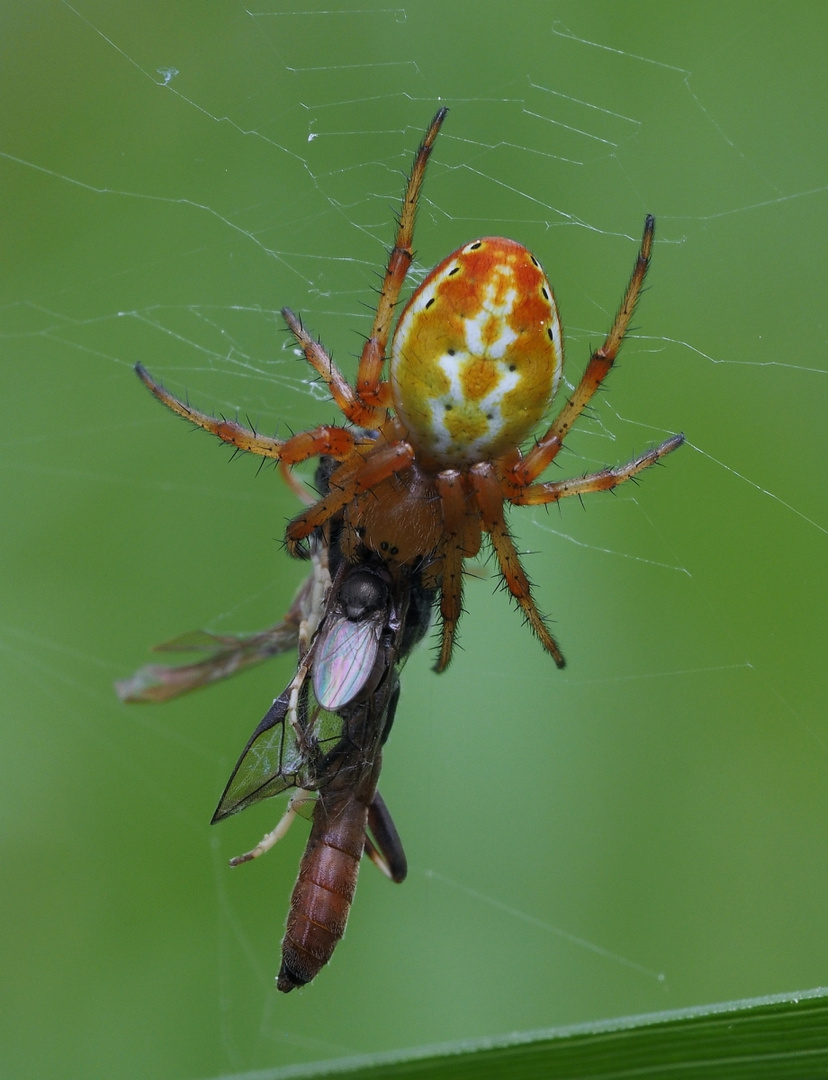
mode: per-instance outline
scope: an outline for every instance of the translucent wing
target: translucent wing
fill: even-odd
[[[267,630],[248,636],[218,636],[205,631],[194,631],[155,647],[157,652],[206,652],[204,659],[191,664],[175,665],[148,664],[141,668],[129,679],[115,682],[116,691],[121,700],[128,703],[163,702],[198,688],[229,677],[276,655],[295,648],[298,640],[299,623],[286,618]]]
[[[317,775],[317,765],[327,751],[341,740],[343,719],[335,713],[322,709],[312,693],[310,683],[300,670],[290,686],[275,700],[247,743],[232,773],[212,819],[214,823],[251,805],[295,787],[316,791],[324,780],[324,775]]]
[[[212,819],[215,822],[262,799],[278,794],[297,783],[298,774],[302,766],[302,757],[295,732],[287,722],[290,693],[287,689],[272,705],[252,735],[233,771]]]
[[[313,674],[313,686],[316,697],[322,707],[329,710],[336,710],[348,704],[363,690],[374,672],[384,622],[382,616],[356,622],[346,618],[337,619],[321,633],[318,644],[314,651]]]
[[[399,684],[395,674],[403,631],[398,602],[394,600],[385,574],[374,568],[342,563],[309,646],[290,685],[273,704],[249,740],[231,776],[212,821],[216,821],[294,786],[311,791],[323,790],[337,777],[337,784],[362,761],[353,742],[355,724],[361,739],[378,740],[388,724],[390,691]],[[383,694],[372,696],[383,679],[386,685]],[[369,761],[374,758],[373,748],[362,747]]]
[[[328,582],[326,557],[316,553],[313,571],[300,587],[288,612],[282,620],[266,630],[250,635],[216,635],[202,630],[190,632],[155,647],[154,651],[169,653],[204,653],[204,658],[192,664],[170,665],[150,664],[140,668],[131,678],[114,683],[116,691],[122,701],[130,703],[162,702],[238,673],[281,653],[294,649],[299,644],[303,629],[315,606],[321,606],[318,594],[324,591]]]

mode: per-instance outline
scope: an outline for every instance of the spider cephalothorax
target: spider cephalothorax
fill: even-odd
[[[389,568],[423,565],[423,586],[439,588],[443,635],[436,669],[448,666],[462,607],[463,561],[478,554],[483,532],[488,534],[505,583],[548,653],[563,667],[563,656],[539,612],[504,517],[503,504],[537,505],[618,486],[680,445],[684,437],[676,435],[625,465],[567,480],[542,483],[538,478],[556,457],[570,428],[609,372],[623,340],[649,265],[655,221],[648,215],[640,250],[622,304],[604,344],[591,356],[581,382],[548,429],[525,454],[520,448],[547,412],[559,384],[563,360],[561,327],[552,290],[538,261],[521,244],[497,236],[478,239],[453,252],[428,275],[405,306],[392,339],[387,380],[382,377],[394,310],[411,261],[415,212],[428,158],[447,111],[442,108],[435,116],[417,152],[403,200],[396,240],[390,255],[371,332],[362,351],[355,387],[347,382],[321,344],[312,338],[289,308],[282,312],[306,358],[325,382],[349,426],[324,426],[283,439],[265,437],[233,421],[209,417],[168,393],[138,364],[136,371],[153,394],[175,412],[239,448],[292,465],[322,454],[338,463],[331,473],[328,493],[289,523],[286,534],[289,551],[300,555],[304,539],[336,515],[342,519],[341,549],[355,561],[361,549],[375,552]]]

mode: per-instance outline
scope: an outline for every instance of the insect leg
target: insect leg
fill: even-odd
[[[286,834],[297,814],[297,807],[313,797],[311,793],[303,789],[298,789],[291,797],[286,810],[276,827],[264,836],[260,842],[251,850],[239,856],[234,857],[229,861],[229,865],[236,866],[261,856],[273,847]]]
[[[396,883],[401,883],[407,875],[407,861],[397,829],[380,793],[376,791],[368,812],[368,826],[372,835],[365,834],[365,853],[388,878]]]

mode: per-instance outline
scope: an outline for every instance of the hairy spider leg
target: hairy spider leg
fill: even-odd
[[[384,480],[410,466],[414,460],[414,450],[407,442],[401,441],[377,449],[366,458],[355,452],[354,462],[349,462],[332,474],[329,483],[331,491],[306,511],[294,518],[287,526],[286,535],[288,551],[293,555],[301,555],[300,543],[318,527],[361,494],[375,487]]]
[[[377,426],[378,415],[391,401],[389,384],[380,380],[394,311],[404,281],[413,258],[412,243],[416,209],[429,156],[448,110],[442,107],[434,117],[416,154],[403,199],[395,243],[390,254],[371,333],[363,348],[359,364],[356,390],[350,386],[325,349],[305,331],[299,318],[287,307],[281,312],[309,362],[327,384],[334,401],[349,421],[360,426]],[[240,424],[204,414],[174,396],[153,379],[140,363],[135,370],[146,386],[160,401],[179,415],[244,451],[296,464],[316,455],[325,454],[343,461],[358,443],[369,441],[356,438],[345,429],[334,426],[323,426],[284,440],[261,436]]]
[[[462,546],[462,519],[465,513],[464,498],[459,470],[443,470],[436,478],[436,486],[439,494],[444,535],[440,550],[440,650],[434,669],[439,672],[446,669],[451,659],[458,624],[463,608],[463,572],[464,554]]]
[[[389,384],[381,379],[387,345],[395,309],[402,286],[413,259],[412,240],[417,205],[429,157],[448,110],[442,107],[435,115],[416,153],[403,198],[394,245],[390,253],[371,332],[363,347],[359,363],[355,389],[345,378],[325,348],[305,330],[300,318],[289,308],[282,309],[283,318],[302,349],[307,360],[325,382],[335,403],[350,423],[369,428],[378,427],[378,414],[387,408],[391,401]]]
[[[566,497],[575,495],[580,496],[591,492],[611,490],[620,484],[635,477],[640,472],[656,463],[663,457],[677,448],[684,442],[684,435],[680,433],[671,437],[658,446],[638,456],[625,465],[612,467],[579,477],[556,482],[548,482],[529,485],[516,495],[510,497],[510,501],[517,505],[540,505],[554,502]]]
[[[156,398],[178,415],[243,451],[281,461],[288,465],[297,464],[317,455],[327,455],[337,460],[343,460],[351,456],[357,446],[371,443],[372,439],[338,426],[322,425],[310,431],[302,432],[283,440],[276,437],[263,436],[235,421],[213,417],[198,410],[176,397],[153,379],[141,364],[136,364],[135,371],[144,384]]]
[[[506,487],[519,489],[536,480],[558,454],[571,427],[592,398],[609,372],[621,347],[645,279],[651,256],[655,223],[652,215],[647,215],[640,250],[623,300],[609,333],[601,347],[593,352],[579,384],[571,397],[543,436],[529,452],[505,474]],[[510,501],[518,501],[509,494]]]
[[[556,641],[549,631],[533,599],[529,580],[523,568],[504,518],[502,489],[494,467],[491,463],[483,462],[470,467],[470,480],[482,517],[484,530],[489,534],[505,584],[523,612],[527,621],[545,649],[550,653],[559,669],[565,666],[564,657]]]
[[[444,469],[436,475],[436,486],[440,498],[444,535],[440,550],[442,581],[440,607],[442,627],[440,650],[434,671],[443,672],[450,662],[456,635],[456,629],[462,610],[463,578],[463,563],[466,558],[472,558],[480,551],[481,533],[479,518],[467,516],[466,498],[461,471],[456,469]]]
[[[335,404],[349,421],[359,426],[371,428],[377,426],[377,417],[379,410],[362,402],[320,341],[312,337],[304,327],[299,317],[285,306],[281,313],[289,329],[302,349],[306,359],[327,385]]]
[[[391,401],[390,383],[381,380],[387,345],[395,310],[404,281],[413,259],[412,241],[417,206],[427,164],[435,141],[447,113],[447,108],[441,108],[435,115],[417,151],[403,198],[395,242],[390,254],[380,293],[380,297],[371,332],[363,348],[359,363],[356,385],[356,396],[361,402],[379,409],[387,407]]]
[[[300,480],[293,474],[292,467],[282,461],[278,466],[281,477],[287,486],[302,504],[309,506],[313,505],[319,497],[313,492]]]

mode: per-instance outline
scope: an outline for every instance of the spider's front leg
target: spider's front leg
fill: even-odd
[[[196,426],[207,431],[240,450],[280,461],[287,465],[294,465],[318,455],[326,455],[340,461],[351,455],[357,446],[372,442],[370,438],[337,426],[323,425],[306,432],[302,432],[283,440],[276,437],[263,436],[235,421],[213,417],[198,410],[176,397],[155,380],[140,363],[134,368],[140,379],[155,397],[175,413]]]
[[[442,107],[434,116],[417,151],[403,198],[394,246],[391,250],[380,292],[380,296],[370,336],[366,341],[360,358],[356,386],[356,392],[361,402],[379,409],[387,407],[391,402],[390,385],[380,380],[395,308],[404,281],[413,259],[413,234],[416,211],[427,164],[435,141],[448,111]]]
[[[283,317],[304,353],[306,359],[326,383],[333,399],[346,418],[353,424],[368,428],[378,427],[381,415],[391,403],[390,385],[381,378],[394,312],[404,281],[413,259],[413,233],[416,210],[427,164],[435,141],[448,110],[442,107],[433,118],[417,151],[403,198],[394,245],[390,252],[370,335],[366,340],[360,358],[355,389],[348,383],[324,347],[306,331],[300,319],[288,307],[282,310]]]
[[[358,426],[369,428],[378,426],[378,408],[364,403],[342,374],[325,348],[306,331],[299,317],[288,308],[284,308],[281,313],[288,327],[302,349],[306,359],[326,383],[334,401],[347,420]]]

